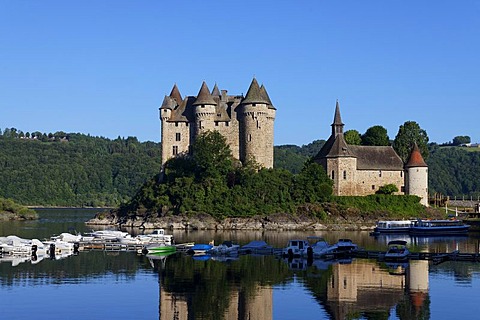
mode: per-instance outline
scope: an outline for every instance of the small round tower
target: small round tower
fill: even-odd
[[[204,81],[195,101],[193,104],[194,108],[196,127],[196,135],[198,135],[209,130],[212,131],[215,129],[214,124],[217,103],[212,96],[205,82]]]
[[[408,161],[405,166],[406,175],[405,180],[406,194],[419,196],[421,198],[420,203],[424,205],[424,206],[428,206],[428,167],[423,158],[417,144],[415,142]]]

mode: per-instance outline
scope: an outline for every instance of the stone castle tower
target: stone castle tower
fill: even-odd
[[[260,86],[254,77],[251,83],[246,95],[228,95],[226,90],[219,90],[216,84],[211,92],[204,81],[197,96],[182,97],[178,88],[175,84],[170,95],[165,97],[160,108],[162,153],[162,165],[169,159],[179,154],[185,154],[191,151],[190,146],[198,135],[204,132],[216,130],[225,137],[232,151],[233,156],[243,163],[253,160],[262,166],[268,168],[273,167],[273,133],[276,110],[272,103],[264,86]]]
[[[318,163],[322,165],[333,182],[333,194],[340,196],[362,196],[373,194],[381,187],[388,184],[394,184],[398,189],[400,193],[420,196],[422,205],[428,206],[428,169],[415,143],[409,160],[406,165],[391,146],[368,146],[348,145],[345,140],[343,131],[344,125],[341,119],[339,104],[337,100],[331,135],[314,159]]]
[[[422,198],[420,202],[424,205],[428,207],[428,167],[424,160],[416,143],[415,142],[408,161],[405,166],[406,175],[405,184],[405,188],[406,194],[410,194],[417,195]]]

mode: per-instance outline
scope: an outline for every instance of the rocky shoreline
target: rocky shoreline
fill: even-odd
[[[129,219],[121,220],[114,216],[96,217],[86,223],[91,226],[95,225],[147,229],[151,229],[162,228],[170,230],[295,230],[299,231],[332,230],[372,230],[377,220],[365,219],[358,217],[352,217],[347,220],[343,218],[329,218],[328,221],[322,221],[316,218],[304,216],[302,217],[283,214],[278,214],[267,216],[258,216],[247,218],[226,218],[220,221],[207,214],[197,214],[193,215],[168,216],[146,220],[142,219]]]

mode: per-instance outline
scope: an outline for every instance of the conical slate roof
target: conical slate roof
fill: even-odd
[[[244,104],[261,103],[265,104],[269,104],[268,98],[266,98],[259,86],[257,81],[254,77],[246,95],[242,102]]]
[[[332,125],[345,125],[342,122],[340,112],[340,108],[338,100],[336,102],[336,106],[335,111],[334,120]]]
[[[176,84],[174,84],[174,87],[173,87],[171,92],[170,95],[171,98],[175,99],[178,105],[179,104],[183,101],[182,97]]]
[[[409,159],[406,165],[405,166],[406,168],[413,167],[428,167],[423,158],[416,142],[415,142]]]
[[[271,109],[276,109],[273,105],[268,94],[264,85],[262,84],[260,88],[261,93],[263,97],[267,102],[268,104],[268,108]]]
[[[194,106],[197,105],[217,105],[217,104],[210,93],[208,87],[204,81],[195,101],[193,104]]]
[[[221,94],[219,89],[216,83],[215,84],[211,94],[213,96],[220,96]]]

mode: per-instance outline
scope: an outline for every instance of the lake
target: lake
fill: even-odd
[[[301,259],[288,260],[273,256],[242,255],[237,258],[197,260],[188,255],[180,253],[153,260],[133,252],[108,252],[98,251],[82,251],[77,255],[58,260],[43,259],[35,264],[29,261],[21,263],[3,260],[0,264],[0,302],[1,318],[10,319],[298,319],[476,319],[477,293],[480,289],[480,263],[446,262],[436,265],[428,261],[412,261],[406,264],[389,265],[372,259],[315,260],[310,264]],[[283,247],[289,239],[322,236],[331,244],[341,238],[349,238],[363,248],[374,250],[385,250],[387,244],[393,237],[371,237],[368,232],[255,232],[173,231],[177,243],[194,241],[202,244],[214,239],[216,244],[229,239],[244,245],[252,240],[263,240],[277,247]],[[92,230],[83,223],[93,216],[97,210],[87,209],[38,209],[41,218],[37,221],[11,222],[0,222],[0,236],[15,235],[22,237],[43,239],[62,232],[87,232]],[[478,233],[470,233],[468,237],[420,238],[404,237],[412,251],[449,252],[456,250],[463,252],[478,252],[480,238]],[[140,230],[126,230],[135,234]]]

